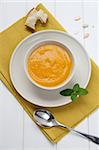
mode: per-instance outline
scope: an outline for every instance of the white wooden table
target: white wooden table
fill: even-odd
[[[98,1],[92,0],[94,1],[74,0],[63,0],[65,1],[59,0],[44,0],[40,1],[34,0],[0,0],[0,31],[1,31],[5,29],[15,21],[27,13],[29,9],[30,9],[38,3],[41,2],[54,14],[64,27],[67,27],[68,31],[73,34],[73,36],[81,42],[87,50],[89,54],[94,60],[98,65],[99,63],[99,46],[98,42],[99,36],[98,25],[99,27],[98,20],[99,22],[98,13],[99,5]],[[74,135],[70,134],[64,137],[61,141],[54,145],[49,142],[46,138],[41,132],[35,124],[28,116],[23,110],[22,108],[16,100],[7,89],[3,84],[4,83],[0,82],[0,150],[99,150],[98,146],[86,140]],[[76,127],[77,129],[81,131],[99,136],[99,110],[96,110],[94,113],[87,118],[80,124]],[[84,33],[87,33],[86,32],[90,33],[90,35],[87,39],[83,39]],[[89,26],[89,28],[85,29],[82,28],[83,23],[87,23]],[[78,16],[80,16],[81,20],[77,22],[73,20]],[[78,32],[77,35],[73,33]]]

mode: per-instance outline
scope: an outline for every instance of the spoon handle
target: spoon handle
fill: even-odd
[[[99,138],[95,136],[87,134],[77,131],[74,131],[77,133],[86,138],[95,143],[99,145]]]
[[[91,135],[87,134],[77,131],[72,128],[69,127],[58,122],[58,125],[62,127],[66,128],[71,131],[80,135],[81,136],[86,138],[95,143],[99,145],[99,137],[98,137]]]

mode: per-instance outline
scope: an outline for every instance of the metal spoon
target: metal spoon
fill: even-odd
[[[54,116],[51,114],[52,113],[48,111],[43,109],[36,109],[38,110],[34,111],[33,115],[34,117],[34,121],[40,126],[44,128],[49,128],[53,127],[58,126],[65,128],[69,129],[68,130],[73,132],[81,136],[86,138],[87,139],[88,139],[93,142],[97,144],[99,144],[99,138],[94,136],[90,135],[77,131],[72,128],[71,128],[66,125],[64,125],[55,120]]]

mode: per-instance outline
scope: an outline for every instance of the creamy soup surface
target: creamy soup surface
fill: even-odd
[[[47,87],[53,87],[58,85],[62,83],[66,80],[69,75],[71,71],[72,65],[72,60],[70,56],[66,50],[62,47],[57,45],[51,44],[46,44],[48,45],[43,45],[34,50],[33,51],[30,55],[28,59],[27,65],[29,74],[32,79],[33,80],[40,85]]]

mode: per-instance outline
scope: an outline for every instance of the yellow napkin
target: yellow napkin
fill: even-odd
[[[9,72],[9,66],[10,58],[12,54],[14,49],[20,41],[24,39],[26,37],[31,34],[31,31],[26,29],[26,28],[24,25],[26,18],[27,17],[24,17],[22,18],[0,34],[0,78],[10,91],[16,98],[17,100],[32,119],[32,114],[35,109],[38,108],[38,107],[28,102],[20,96],[14,88],[11,82]],[[48,108],[55,116],[59,121],[71,127],[74,127],[98,107],[99,101],[99,70],[95,63],[92,61],[91,60],[92,66],[92,73],[90,81],[88,87],[89,94],[85,96],[78,99],[77,102],[66,105],[61,107],[55,108]],[[42,30],[53,29],[65,31],[65,30],[56,20],[41,3],[37,7],[38,10],[41,9],[48,14],[48,21],[46,25],[43,25],[39,22],[38,22],[36,27],[36,31]],[[61,128],[55,127],[54,128],[48,129],[42,129],[40,128],[42,132],[46,135],[49,140],[54,143],[58,141],[65,135],[69,132]]]

